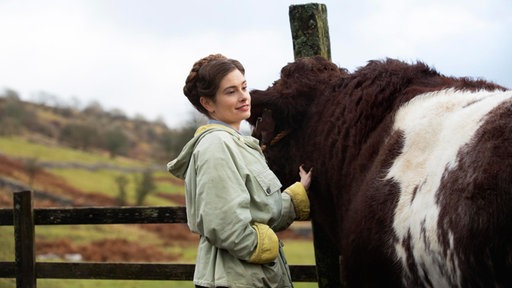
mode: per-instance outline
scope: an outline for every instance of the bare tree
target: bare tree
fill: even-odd
[[[29,158],[24,161],[24,167],[28,175],[29,179],[29,186],[32,187],[34,182],[37,175],[42,169],[42,167],[39,162],[38,158],[32,157],[34,158]]]
[[[116,177],[115,180],[118,186],[118,195],[117,200],[119,205],[121,206],[125,206],[127,203],[126,198],[127,200],[126,186],[128,183],[128,178],[124,175],[120,175]]]
[[[142,174],[140,178],[136,180],[137,185],[136,186],[136,205],[140,205],[139,206],[143,204],[146,197],[148,195],[155,190],[156,186],[152,175],[152,171],[150,169],[146,169]]]

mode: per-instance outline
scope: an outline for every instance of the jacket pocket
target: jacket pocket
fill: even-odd
[[[257,181],[260,185],[264,192],[268,195],[270,195],[274,193],[279,191],[282,186],[279,180],[275,175],[270,169],[266,169],[264,170],[260,170],[255,172],[254,174]]]

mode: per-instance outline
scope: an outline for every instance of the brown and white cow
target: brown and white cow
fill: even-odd
[[[410,64],[395,60],[373,61],[351,74],[321,57],[301,59],[284,67],[278,80],[265,91],[252,90],[252,115],[249,121],[255,128],[253,134],[261,139],[268,162],[285,187],[297,180],[297,167],[302,163],[313,168],[314,177],[310,192],[313,220],[318,230],[327,233],[327,238],[314,245],[325,247],[341,262],[341,282],[351,287],[512,287],[512,92],[498,85],[481,80],[447,77],[421,63]]]

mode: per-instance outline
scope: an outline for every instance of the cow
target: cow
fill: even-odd
[[[373,60],[351,73],[320,56],[298,59],[282,68],[280,78],[265,90],[252,90],[251,116],[247,121],[254,127],[252,135],[259,139],[269,166],[286,186],[297,180],[297,166],[313,167],[313,180],[309,191],[313,229],[321,231],[324,238],[314,243],[316,247],[330,252],[339,279],[327,279],[326,286],[371,287],[512,287],[512,92],[504,87],[481,79],[446,76],[420,61],[410,63],[394,59]],[[325,276],[318,270],[320,280]]]

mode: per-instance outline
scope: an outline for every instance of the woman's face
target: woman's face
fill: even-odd
[[[208,110],[210,118],[224,122],[237,130],[240,130],[240,125],[242,121],[250,117],[250,106],[251,98],[249,93],[247,90],[247,83],[243,74],[239,70],[235,69],[224,77],[221,81],[215,97],[215,102],[205,97],[201,97],[201,104]]]

